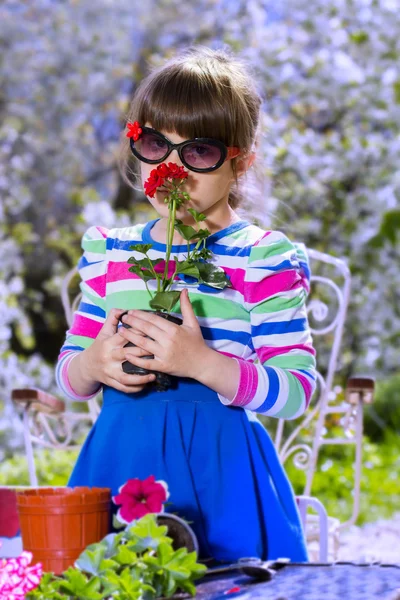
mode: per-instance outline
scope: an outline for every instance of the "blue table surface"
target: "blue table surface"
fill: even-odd
[[[197,589],[196,600],[216,600],[240,598],[242,600],[335,600],[393,600],[397,597],[396,590],[400,594],[400,567],[395,565],[387,566],[371,565],[367,566],[347,565],[315,566],[311,565],[288,566],[281,570],[268,582],[257,582],[251,578],[239,573],[203,579],[196,584]]]

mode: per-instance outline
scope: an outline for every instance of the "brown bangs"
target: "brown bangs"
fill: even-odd
[[[176,132],[179,136],[189,139],[197,137],[209,137],[220,140],[228,146],[238,145],[241,138],[238,125],[238,112],[235,108],[235,104],[232,91],[228,81],[217,82],[208,77],[203,73],[198,73],[182,68],[161,73],[155,78],[151,78],[143,88],[139,90],[134,102],[131,120],[138,120],[141,124],[150,123],[153,128],[167,132]]]

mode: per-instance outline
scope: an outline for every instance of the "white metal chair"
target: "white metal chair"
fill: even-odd
[[[340,530],[355,523],[359,512],[359,506],[362,452],[363,404],[372,401],[374,385],[372,378],[349,378],[344,399],[338,403],[334,386],[334,378],[337,367],[350,292],[350,272],[344,261],[310,248],[307,252],[310,259],[313,274],[311,278],[312,288],[307,307],[314,340],[318,350],[317,337],[328,336],[329,358],[325,377],[318,374],[318,389],[307,412],[293,430],[293,422],[279,421],[275,436],[275,444],[282,464],[291,459],[296,467],[305,473],[305,483],[303,495],[297,497],[299,510],[310,551],[310,558],[326,562],[329,557],[335,560],[338,550]],[[12,400],[20,411],[23,424],[25,447],[31,485],[38,486],[34,457],[34,446],[58,449],[79,449],[81,444],[82,427],[91,428],[99,413],[99,396],[89,402],[87,412],[74,412],[66,409],[63,401],[38,389],[13,389]],[[312,486],[321,447],[336,444],[354,445],[355,453],[354,483],[351,518],[343,524],[333,516],[327,516],[325,508],[318,499],[312,497]],[[71,298],[69,293],[70,285],[77,272],[75,267],[66,276],[62,285],[61,296],[68,326],[72,321],[73,314],[81,297]],[[328,417],[334,413],[341,416],[339,423],[343,436],[332,436],[328,424]],[[335,306],[330,310],[326,292],[332,293]],[[332,276],[328,277],[323,270],[320,276],[318,266],[332,271]],[[311,320],[321,324],[319,328],[311,324]],[[320,287],[323,293],[317,293],[314,287]]]

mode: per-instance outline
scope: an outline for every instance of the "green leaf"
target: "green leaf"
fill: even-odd
[[[63,574],[65,579],[60,586],[60,591],[64,591],[73,596],[73,597],[84,598],[88,600],[101,600],[104,596],[99,592],[101,585],[100,579],[97,577],[93,577],[88,580],[86,576],[78,570],[71,567]]]
[[[194,277],[198,278],[199,276],[199,270],[197,266],[190,261],[185,260],[187,261],[178,262],[176,265],[176,272],[181,274],[185,274]]]
[[[206,215],[205,215],[202,213],[200,213],[195,210],[191,208],[188,208],[187,211],[192,215],[195,220],[196,224],[197,223],[204,221],[206,219]]]
[[[133,266],[128,269],[129,271],[134,273],[139,276],[142,280],[146,282],[150,280],[154,280],[155,278],[152,272],[148,270],[143,270],[139,267],[137,266]]]
[[[211,287],[218,289],[223,289],[230,286],[230,282],[228,278],[222,268],[216,266],[209,263],[202,263],[200,262],[195,264],[197,264],[200,274],[202,282]]]
[[[189,241],[197,236],[197,231],[191,226],[186,225],[175,222],[175,226],[174,227],[186,241]]]
[[[132,550],[130,546],[125,545],[121,545],[118,550],[118,552],[115,556],[114,559],[118,564],[123,565],[130,565],[134,564],[137,560],[137,553]]]
[[[178,301],[180,297],[181,291],[169,291],[167,292],[161,292],[155,293],[149,304],[150,307],[156,310],[171,312],[173,308]]]
[[[204,247],[200,250],[196,251],[194,255],[191,256],[197,260],[205,260],[205,261],[211,258],[213,254],[212,251],[205,247]]]
[[[200,229],[200,230],[196,232],[196,236],[193,236],[199,240],[203,240],[209,237],[210,233],[211,232],[207,229]]]
[[[98,575],[107,569],[112,568],[117,564],[112,560],[106,556],[108,555],[116,553],[116,549],[111,550],[110,544],[106,541],[91,545],[81,554],[75,563],[76,567],[81,570],[92,575]],[[121,534],[117,534],[121,540]]]
[[[140,551],[135,548],[135,543],[142,549],[152,549],[154,550],[158,548],[159,543],[168,539],[165,534],[167,533],[168,528],[165,526],[159,526],[156,521],[156,518],[154,514],[149,514],[136,521],[125,530],[123,534],[124,538],[125,539],[130,542],[129,547],[137,552]]]
[[[133,264],[138,266],[142,268],[150,269],[163,262],[164,262],[163,259],[155,259],[153,260],[146,257],[142,259],[137,259],[133,257],[130,257],[127,262],[130,264]]]
[[[140,253],[145,254],[153,247],[153,244],[137,244],[135,245],[130,245],[129,248],[131,250],[136,251]]]

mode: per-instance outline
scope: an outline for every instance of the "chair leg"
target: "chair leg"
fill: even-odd
[[[305,533],[306,535],[306,519],[307,507],[310,506],[317,512],[319,524],[318,541],[319,539],[319,562],[328,562],[328,516],[324,505],[316,498],[308,496],[297,496],[299,510]]]
[[[35,466],[34,457],[33,447],[30,435],[29,426],[29,403],[24,407],[23,414],[23,423],[24,441],[27,461],[29,474],[30,483],[32,487],[37,487],[38,485],[37,475]]]

